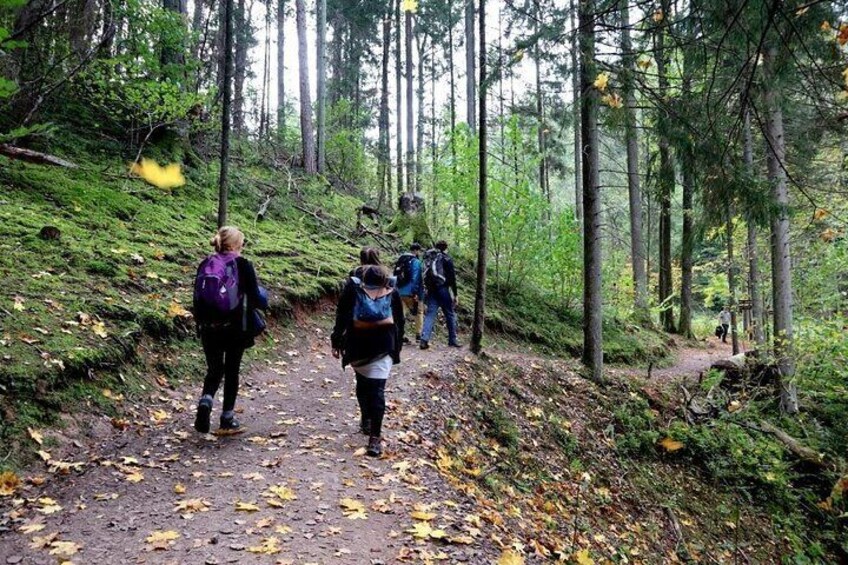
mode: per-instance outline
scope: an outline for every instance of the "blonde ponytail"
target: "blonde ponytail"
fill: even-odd
[[[244,234],[238,228],[230,226],[225,226],[220,228],[210,241],[210,243],[218,253],[238,252],[242,250],[244,243]]]

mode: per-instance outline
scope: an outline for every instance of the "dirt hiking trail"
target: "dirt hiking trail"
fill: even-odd
[[[344,372],[329,354],[327,320],[313,319],[297,324],[296,346],[283,347],[267,361],[256,362],[243,378],[237,407],[245,433],[229,437],[201,436],[191,429],[200,382],[175,390],[160,388],[153,405],[133,406],[123,400],[127,413],[133,416],[117,429],[103,416],[94,424],[80,424],[88,438],[45,447],[52,470],[36,469],[12,506],[4,498],[0,523],[0,564],[109,563],[181,563],[380,564],[411,560],[417,562],[492,563],[502,551],[482,529],[473,500],[450,487],[438,472],[430,430],[442,425],[428,411],[428,406],[444,401],[429,381],[450,378],[453,366],[470,355],[467,349],[447,349],[438,333],[427,352],[408,346],[388,385],[383,458],[376,460],[363,455],[367,439],[359,433],[352,370]],[[682,350],[680,372],[704,370],[713,351],[701,355]],[[220,410],[219,397],[213,412],[213,430]]]

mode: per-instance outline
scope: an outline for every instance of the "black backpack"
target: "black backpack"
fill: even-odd
[[[423,278],[425,285],[430,289],[438,288],[444,285],[447,279],[444,273],[444,266],[445,254],[437,249],[429,249],[424,256],[423,267],[424,271]]]
[[[393,274],[396,279],[396,287],[404,287],[412,281],[413,275],[413,261],[416,257],[410,253],[405,253],[400,256],[395,265]]]

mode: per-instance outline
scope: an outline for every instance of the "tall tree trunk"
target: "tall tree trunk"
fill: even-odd
[[[542,90],[541,65],[541,49],[540,47],[541,39],[538,35],[539,31],[539,22],[542,17],[540,4],[539,0],[534,0],[534,4],[536,21],[534,25],[534,29],[537,36],[534,48],[536,103],[536,110],[538,125],[537,139],[539,156],[539,182],[541,193],[547,198],[548,206],[546,214],[550,218],[551,200],[551,196],[547,188],[546,171],[547,173],[546,156],[546,151],[544,103]]]
[[[268,133],[270,117],[269,115],[270,97],[269,85],[270,79],[270,52],[271,22],[271,11],[270,6],[266,6],[265,38],[264,41],[263,66],[263,71],[260,104],[260,112],[259,137],[260,141],[264,141]]]
[[[296,12],[296,23],[298,39],[300,110],[300,116],[302,147],[304,168],[307,174],[317,174],[317,169],[315,144],[312,113],[312,106],[310,89],[306,21],[306,15],[305,0],[295,0]]]
[[[582,163],[581,130],[580,74],[578,58],[579,48],[579,37],[575,17],[579,0],[571,0],[571,12],[570,16],[571,26],[574,31],[571,49],[571,61],[572,71],[571,75],[573,96],[572,108],[573,128],[574,183],[575,199],[575,217],[579,224],[583,219],[582,182]]]
[[[456,147],[454,134],[456,129],[456,99],[455,76],[453,25],[451,21],[448,28],[448,62],[450,78],[449,112],[450,116],[450,146],[452,162],[452,170],[455,177],[456,174]],[[452,2],[449,2],[449,10],[452,15]]]
[[[671,301],[673,294],[671,243],[672,228],[671,207],[675,180],[670,151],[668,113],[661,105],[658,109],[657,129],[660,160],[660,168],[658,177],[660,206],[659,269],[659,302],[662,306],[660,311],[661,325],[666,332],[675,332],[673,307]],[[655,50],[656,55],[660,104],[664,104],[668,91],[668,78],[666,73],[665,30],[670,13],[670,0],[662,0],[661,4],[664,18],[659,24],[655,34],[656,45]]]
[[[686,338],[693,338],[692,323],[692,291],[694,240],[694,212],[693,205],[695,156],[687,139],[684,143],[684,149],[681,161],[683,198],[682,223],[681,272],[680,311],[678,332]],[[690,66],[689,61],[684,61],[683,100],[690,100],[691,89]]]
[[[325,53],[326,41],[326,0],[317,0],[317,44],[316,48],[317,54],[317,107],[316,111],[317,125],[317,170],[320,174],[325,172],[326,164],[326,83],[326,57]]]
[[[389,142],[389,102],[388,81],[389,55],[391,39],[391,8],[384,14],[383,26],[381,73],[381,93],[379,117],[379,137],[378,171],[379,195],[378,208],[382,208],[386,199],[391,200],[391,194],[387,195],[388,183],[391,177],[390,169]]]
[[[582,360],[588,371],[589,378],[596,382],[603,382],[603,365],[601,253],[601,212],[599,166],[599,136],[597,120],[599,98],[593,83],[597,74],[595,58],[595,0],[580,0],[579,12],[581,107],[581,124],[583,207],[585,213],[583,235],[584,262],[583,323],[584,341]]]
[[[480,48],[479,58],[480,80],[479,113],[480,120],[479,129],[479,196],[478,247],[476,275],[475,304],[470,348],[476,355],[481,352],[485,321],[485,306],[487,263],[488,207],[488,201],[487,182],[488,178],[487,161],[487,117],[486,98],[488,87],[486,79],[487,70],[485,34],[485,0],[479,0],[479,26]]]
[[[164,80],[178,80],[184,77],[184,67],[185,59],[184,52],[175,46],[171,38],[163,37],[160,59]],[[78,27],[86,24],[85,15],[71,15],[70,36],[70,41],[72,49],[78,56],[82,57],[87,47],[85,40],[86,30],[82,28],[76,32]],[[180,15],[180,21],[184,21],[185,11],[185,4],[180,0],[162,0],[162,9]],[[87,0],[82,8],[86,9],[94,0]]]
[[[396,168],[398,196],[404,193],[404,169],[403,162],[404,158],[403,149],[403,120],[402,93],[402,66],[401,43],[402,43],[401,6],[402,0],[397,0],[395,8],[395,26],[396,30],[395,55],[396,101],[396,109],[397,113],[396,126]]]
[[[277,126],[280,139],[284,141],[285,135],[285,128],[286,110],[285,103],[285,48],[285,0],[278,0],[277,7]]]
[[[417,101],[417,115],[416,144],[417,150],[415,161],[415,168],[416,190],[423,193],[422,182],[423,164],[422,159],[424,152],[425,107],[424,94],[424,79],[425,59],[424,54],[426,50],[426,36],[422,36],[417,42],[419,65],[417,77],[417,87],[416,91]]]
[[[412,193],[416,191],[415,180],[415,149],[414,128],[414,122],[413,73],[412,43],[413,37],[412,12],[408,9],[405,13],[405,46],[406,68],[406,117],[407,167],[406,172],[407,192]]]
[[[629,0],[621,0],[620,7],[622,31],[621,45],[624,55],[623,59],[622,88],[624,95],[625,127],[625,136],[627,151],[627,171],[629,202],[631,256],[634,287],[634,311],[638,320],[643,323],[650,322],[650,313],[648,307],[647,278],[645,264],[645,253],[642,235],[642,198],[639,173],[639,153],[636,114],[636,101],[634,79],[633,75],[636,64],[631,42],[629,16]]]
[[[778,54],[777,47],[770,45],[763,51],[764,95],[768,118],[766,128],[768,177],[772,185],[772,199],[776,210],[772,213],[771,226],[772,281],[773,293],[773,327],[775,355],[780,374],[779,379],[782,412],[793,414],[798,411],[797,389],[792,380],[794,372],[793,333],[793,314],[789,236],[790,223],[788,206],[789,202],[785,164],[785,142],[781,100],[774,72],[775,60]]]
[[[747,231],[748,285],[748,293],[750,298],[751,308],[752,331],[755,342],[759,348],[765,344],[765,337],[763,329],[763,303],[759,286],[760,280],[757,244],[757,227],[753,217],[749,215],[746,219]],[[753,154],[753,141],[750,117],[750,112],[746,109],[744,117],[743,131],[744,139],[743,156],[747,174],[752,181],[755,177]]]
[[[244,114],[245,99],[244,90],[248,69],[248,55],[250,38],[252,34],[251,27],[251,18],[244,0],[238,0],[235,17],[236,21],[235,32],[235,58],[233,112],[233,132],[238,137],[243,136],[245,123]]]
[[[469,127],[472,132],[476,132],[476,123],[475,106],[476,102],[475,67],[475,42],[474,19],[474,0],[465,0],[465,6],[466,76],[466,92],[467,114],[467,122]]]
[[[734,241],[733,243],[734,229],[733,219],[735,215],[733,202],[729,202],[727,206],[726,228],[727,238],[727,271],[729,295],[729,308],[731,315],[731,322],[730,326],[733,356],[739,354],[739,345],[737,319],[737,293],[735,272]]]
[[[223,0],[223,17],[224,39],[223,43],[224,55],[222,106],[221,139],[219,183],[218,213],[217,222],[219,228],[226,225],[228,213],[228,184],[231,118],[230,114],[232,93],[231,88],[233,76],[233,0]]]
[[[202,47],[203,49],[204,35],[203,31],[204,25],[204,9],[206,4],[204,0],[196,0],[193,5],[192,28],[193,33],[197,36],[196,41],[193,47],[193,54],[195,59],[200,59]],[[111,4],[111,0],[104,0],[104,9],[106,4]]]

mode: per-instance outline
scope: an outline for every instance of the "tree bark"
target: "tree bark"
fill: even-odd
[[[760,278],[757,245],[757,227],[753,217],[749,215],[746,219],[747,231],[748,289],[751,305],[752,334],[758,347],[765,345],[765,338],[763,328],[763,304],[760,289]],[[744,139],[743,156],[747,174],[752,181],[755,177],[753,154],[753,142],[750,117],[750,112],[746,110],[744,117],[743,130]]]
[[[416,189],[415,184],[415,160],[414,115],[413,71],[412,44],[413,36],[412,11],[405,11],[405,46],[406,68],[406,136],[407,150],[406,157],[407,161],[406,166],[406,181],[408,193],[414,193]]]
[[[782,412],[793,414],[798,411],[797,391],[792,379],[794,372],[793,333],[793,314],[789,236],[790,223],[789,214],[789,199],[785,167],[785,144],[783,119],[780,95],[774,71],[775,61],[778,55],[777,47],[772,45],[765,48],[763,54],[764,96],[768,119],[765,134],[767,142],[767,165],[769,179],[772,185],[772,197],[775,208],[771,220],[771,244],[772,266],[774,351],[779,372],[780,402]]]
[[[535,14],[537,23],[534,24],[534,29],[537,35],[534,51],[535,72],[536,108],[538,127],[537,138],[539,157],[539,182],[541,193],[546,197],[548,205],[546,213],[549,220],[552,201],[550,193],[547,186],[546,141],[545,125],[544,102],[542,90],[541,65],[541,53],[539,31],[539,22],[542,17],[540,4],[539,0],[534,0]]]
[[[735,214],[733,202],[729,202],[727,206],[726,231],[727,233],[727,259],[728,263],[727,270],[729,297],[729,308],[731,315],[731,322],[730,326],[732,347],[733,355],[737,355],[740,351],[738,335],[737,316],[737,294],[735,274],[734,241],[733,243],[734,228],[733,219]]]
[[[326,27],[327,23],[326,12],[327,8],[326,0],[317,0],[317,44],[316,48],[317,68],[317,107],[316,111],[317,131],[317,172],[324,173],[326,166],[326,94],[326,57],[325,53],[326,43]]]
[[[660,162],[659,179],[660,218],[659,257],[659,303],[662,305],[660,315],[662,327],[667,332],[675,332],[673,307],[671,301],[673,294],[671,243],[672,228],[671,207],[675,180],[670,151],[668,114],[664,107],[660,106],[658,110],[657,126]],[[655,48],[658,78],[658,92],[661,105],[666,102],[668,90],[668,78],[666,73],[665,32],[666,22],[670,16],[670,0],[662,0],[661,5],[664,16],[655,33],[656,48]]]
[[[620,8],[622,31],[621,47],[624,54],[623,60],[622,87],[624,95],[625,127],[625,138],[627,150],[627,170],[630,222],[630,233],[632,272],[634,285],[634,311],[638,320],[643,323],[650,323],[650,316],[648,305],[647,280],[645,264],[645,254],[642,236],[642,198],[639,173],[639,153],[636,114],[636,100],[633,74],[636,64],[631,42],[629,16],[629,0],[621,0]]]
[[[183,52],[175,47],[172,42],[163,37],[160,61],[164,80],[178,80],[184,73],[185,56]],[[81,29],[79,33],[71,33],[70,37],[72,48],[77,55],[81,55],[87,47],[85,41],[86,31]],[[162,0],[162,9],[179,14],[180,18],[184,23],[185,5],[181,0]],[[81,25],[86,24],[85,16],[78,16],[71,19]],[[93,3],[93,0],[86,0],[84,8]],[[73,32],[76,26],[71,26],[71,32]]]
[[[579,5],[579,15],[581,99],[581,124],[583,208],[585,213],[583,235],[584,262],[583,323],[584,341],[582,360],[588,371],[589,378],[596,382],[603,382],[602,292],[601,275],[601,212],[599,170],[598,93],[593,84],[596,76],[594,19],[595,15],[595,0],[580,0]]]
[[[244,113],[244,88],[248,67],[248,53],[251,34],[251,22],[245,0],[238,0],[237,9],[235,15],[236,22],[235,33],[235,61],[232,126],[234,134],[238,137],[243,136],[245,126]]]
[[[472,133],[476,133],[476,111],[475,107],[476,103],[475,66],[475,43],[474,20],[474,0],[465,0],[465,37],[466,43],[465,48],[466,58],[466,93],[467,115],[467,123]]]
[[[485,0],[479,0],[479,32],[480,42],[479,65],[480,69],[479,126],[479,205],[477,271],[474,315],[470,348],[473,353],[477,354],[481,352],[485,320],[485,304],[487,265],[488,203],[487,182],[488,178],[487,161],[487,119],[486,96],[488,88],[486,81],[487,71],[485,33]]]
[[[277,126],[280,139],[284,141],[285,135],[286,120],[285,93],[285,22],[285,0],[278,0],[277,9]]]
[[[579,45],[578,29],[576,24],[575,17],[579,0],[571,0],[571,26],[574,31],[571,49],[571,59],[572,71],[571,75],[573,96],[572,110],[573,126],[574,178],[575,204],[575,217],[578,223],[582,222],[583,218],[582,185],[582,159],[581,136],[581,117],[580,84],[579,63],[578,59]]]
[[[389,125],[389,102],[388,81],[389,55],[391,39],[391,5],[384,15],[383,26],[381,73],[381,93],[379,117],[379,134],[378,173],[379,193],[378,208],[382,208],[386,199],[391,200],[391,195],[387,195],[388,183],[391,177],[390,168]]]
[[[402,0],[397,0],[395,8],[395,24],[396,31],[395,54],[396,102],[397,117],[396,122],[396,168],[398,196],[404,193],[403,138],[402,76],[402,66],[401,45],[402,41],[401,10],[401,4]]]
[[[415,170],[416,188],[419,192],[423,192],[422,184],[424,144],[425,112],[424,89],[424,79],[425,61],[424,54],[426,50],[426,36],[422,36],[417,43],[419,66],[417,77],[417,87],[416,91],[417,101],[417,115],[416,142],[417,152],[415,158]]]
[[[226,225],[228,212],[228,187],[231,119],[230,114],[232,93],[231,88],[233,76],[233,0],[223,0],[223,20],[224,36],[223,47],[224,55],[222,106],[221,139],[219,185],[218,213],[217,222],[219,228]]]
[[[296,12],[296,23],[298,40],[300,111],[301,136],[304,168],[307,174],[317,174],[316,156],[309,77],[308,51],[307,42],[305,0],[295,0]]]

